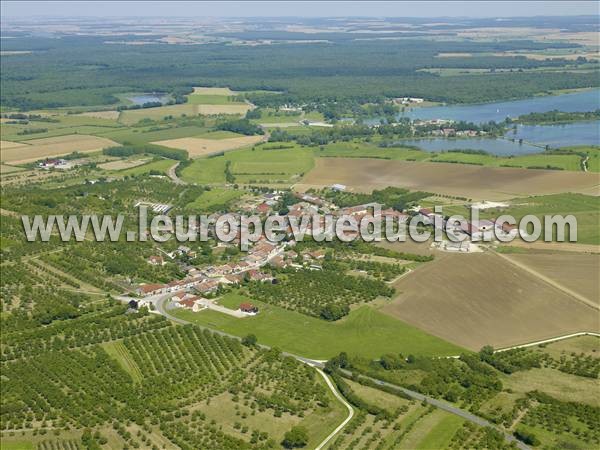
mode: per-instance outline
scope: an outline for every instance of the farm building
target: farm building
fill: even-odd
[[[240,311],[250,315],[254,315],[258,314],[259,311],[257,307],[250,303],[241,303],[239,307]]]

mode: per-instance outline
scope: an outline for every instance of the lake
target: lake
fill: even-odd
[[[444,119],[477,123],[482,123],[491,121],[500,122],[509,117],[513,118],[533,112],[544,112],[555,110],[570,112],[583,111],[593,111],[600,108],[600,88],[572,93],[550,96],[543,96],[520,100],[480,104],[409,108],[398,116],[424,120],[435,119]]]
[[[159,102],[163,103],[167,102],[170,98],[169,94],[149,93],[144,93],[146,94],[141,94],[125,98],[137,105],[143,105],[144,103],[155,102]]]
[[[415,146],[429,152],[439,152],[451,150],[465,149],[476,150],[483,150],[491,154],[503,156],[538,153],[544,150],[537,146],[525,144],[519,144],[506,139],[482,138],[469,138],[459,139],[437,138],[426,139],[402,140],[397,142],[398,145],[406,145]]]
[[[578,145],[600,145],[600,121],[591,121],[587,122],[577,122],[561,125],[517,125],[516,135],[512,130],[506,133],[506,139],[482,138],[469,138],[459,139],[437,138],[403,140],[398,143],[415,146],[430,152],[437,152],[460,149],[484,150],[491,154],[505,156],[538,153],[544,150],[540,146],[548,145],[553,148]],[[523,144],[518,143],[519,138],[524,140]],[[515,142],[508,140],[515,138]]]

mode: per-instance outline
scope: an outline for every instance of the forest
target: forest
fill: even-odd
[[[116,105],[119,101],[118,94],[136,91],[147,92],[169,92],[178,100],[194,86],[229,86],[233,89],[247,91],[262,90],[279,91],[279,95],[257,92],[248,93],[248,99],[260,106],[294,103],[370,102],[401,96],[423,97],[433,101],[456,103],[471,103],[524,97],[560,89],[599,86],[598,78],[594,72],[522,72],[518,70],[567,64],[566,60],[537,61],[518,56],[487,56],[487,52],[510,51],[525,49],[541,50],[576,45],[560,43],[536,43],[524,40],[495,43],[464,41],[437,41],[415,38],[392,41],[336,41],[320,44],[281,44],[246,47],[211,44],[195,46],[106,44],[102,37],[65,36],[60,39],[40,37],[22,37],[3,41],[3,51],[32,51],[17,57],[4,58],[1,70],[1,102],[4,107],[27,109],[73,106]],[[460,75],[444,77],[442,84],[438,75],[419,70],[448,66],[461,68],[510,68],[516,71],[481,75]],[[475,56],[451,58],[450,63],[436,56],[445,52],[470,52]],[[136,36],[124,36],[124,41],[133,40]]]

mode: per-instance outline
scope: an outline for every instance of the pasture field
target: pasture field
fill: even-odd
[[[539,195],[563,192],[574,192],[595,195],[600,195],[600,189],[596,174],[561,171],[487,167],[463,164],[455,164],[423,162],[392,161],[358,158],[317,158],[315,168],[305,176],[297,186],[297,190],[306,190],[310,188],[322,188],[337,183],[347,185],[351,191],[366,192],[391,186],[430,192],[443,195],[458,196],[475,200],[504,200],[526,194]],[[485,180],[483,186],[480,180]]]
[[[28,124],[11,124],[3,123],[1,127],[2,135],[2,140],[17,141],[29,141],[47,137],[51,137],[75,134],[101,134],[122,127],[114,120],[103,118],[84,116],[73,114],[58,114],[54,111],[41,114],[46,118],[52,121],[39,121],[32,118]],[[37,133],[28,133],[26,132],[33,129],[44,129],[48,131]]]
[[[509,259],[517,261],[531,268],[537,272],[561,284],[583,296],[592,302],[600,303],[600,254],[586,254],[566,252],[534,252],[530,251],[526,253],[518,253],[506,255]]]
[[[147,174],[157,172],[161,174],[166,174],[169,168],[175,164],[175,160],[165,159],[158,159],[147,163],[123,170],[119,170],[112,173],[116,175],[127,176],[125,175],[134,176],[138,176],[143,174]]]
[[[358,141],[331,143],[315,151],[315,156],[330,157],[363,158],[388,159],[392,160],[455,163],[460,163],[490,167],[506,167],[523,168],[551,166],[570,171],[581,171],[581,158],[575,151],[588,153],[590,157],[588,164],[590,172],[596,171],[597,161],[600,153],[592,148],[572,148],[572,154],[554,154],[541,152],[537,154],[525,155],[510,157],[502,157],[489,154],[478,154],[454,152],[430,152],[410,147],[387,147],[383,148],[374,144],[379,140],[375,138],[373,143]]]
[[[262,140],[264,136],[242,136],[244,137],[223,138],[211,139],[195,137],[163,140],[152,142],[154,144],[160,145],[171,148],[186,150],[191,158],[196,158],[239,148],[255,144]]]
[[[331,357],[344,351],[361,356],[375,358],[384,353],[397,353],[442,356],[460,354],[463,349],[426,333],[401,321],[385,315],[366,305],[360,307],[354,310],[345,318],[333,323],[253,300],[252,303],[258,306],[260,311],[257,316],[240,319],[214,311],[207,310],[196,313],[188,310],[177,310],[170,312],[175,316],[203,326],[240,336],[252,333],[257,336],[258,342],[310,358],[323,359]]]
[[[67,135],[58,137],[29,140],[26,145],[17,147],[10,145],[6,150],[3,145],[0,149],[1,153],[0,159],[5,163],[22,164],[45,158],[62,156],[75,152],[85,153],[99,151],[105,148],[120,145],[109,139],[85,135]]]
[[[497,348],[506,347],[581,331],[599,330],[600,322],[596,311],[534,276],[517,268],[493,253],[486,252],[474,254],[439,254],[433,262],[420,266],[409,275],[398,280],[394,285],[399,295],[391,302],[380,310],[436,336],[473,350],[478,350],[485,345],[491,345]]]
[[[578,354],[582,353],[586,356],[592,356],[600,359],[600,338],[596,336],[578,336],[578,337],[557,341],[546,345],[543,349],[544,352],[557,359],[563,354],[577,353]]]
[[[499,157],[492,155],[482,155],[454,152],[438,153],[429,159],[432,162],[444,162],[449,161],[470,164],[476,164],[491,167],[504,167],[508,166],[521,168],[536,167],[559,167],[564,170],[573,171],[581,171],[581,165],[579,156],[575,155],[567,155],[547,154],[543,153],[510,157]]]
[[[589,394],[598,390],[598,379],[577,376],[569,374],[556,370],[548,368],[533,368],[528,370],[516,372],[510,375],[502,376],[503,386],[515,393],[523,395],[529,392],[536,390],[544,392],[553,397],[563,401],[589,404],[593,406],[600,407],[600,397]]]
[[[198,136],[206,132],[208,128],[196,125],[190,125],[188,126],[181,126],[159,129],[155,126],[139,127],[126,127],[103,133],[101,137],[106,137],[121,143],[143,144],[159,140],[174,139]]]
[[[225,179],[226,157],[214,157],[212,158],[202,158],[198,159],[193,162],[181,172],[181,178],[185,181],[192,183],[203,184],[216,184],[225,183]]]
[[[222,156],[210,158],[201,158],[196,160],[182,171],[182,178],[186,181],[201,184],[212,184],[225,183],[225,171],[227,160],[231,163],[230,170],[236,182],[245,183],[259,182],[275,184],[279,182],[291,184],[295,178],[307,172],[312,168],[314,160],[311,149],[294,146],[290,148],[277,149],[267,144],[248,149],[231,151]]]

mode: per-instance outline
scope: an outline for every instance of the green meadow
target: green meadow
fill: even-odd
[[[464,349],[422,331],[396,319],[379,312],[370,306],[364,305],[354,310],[345,318],[335,322],[329,322],[275,306],[255,301],[251,301],[260,308],[259,314],[253,317],[237,318],[211,310],[207,310],[196,313],[188,310],[175,310],[170,312],[175,316],[203,326],[222,331],[242,337],[251,333],[256,335],[259,343],[277,347],[288,352],[314,359],[327,359],[343,351],[356,355],[372,358],[376,358],[386,353],[397,353],[433,356],[447,356],[460,354]],[[226,301],[225,306],[235,307],[241,297]]]

